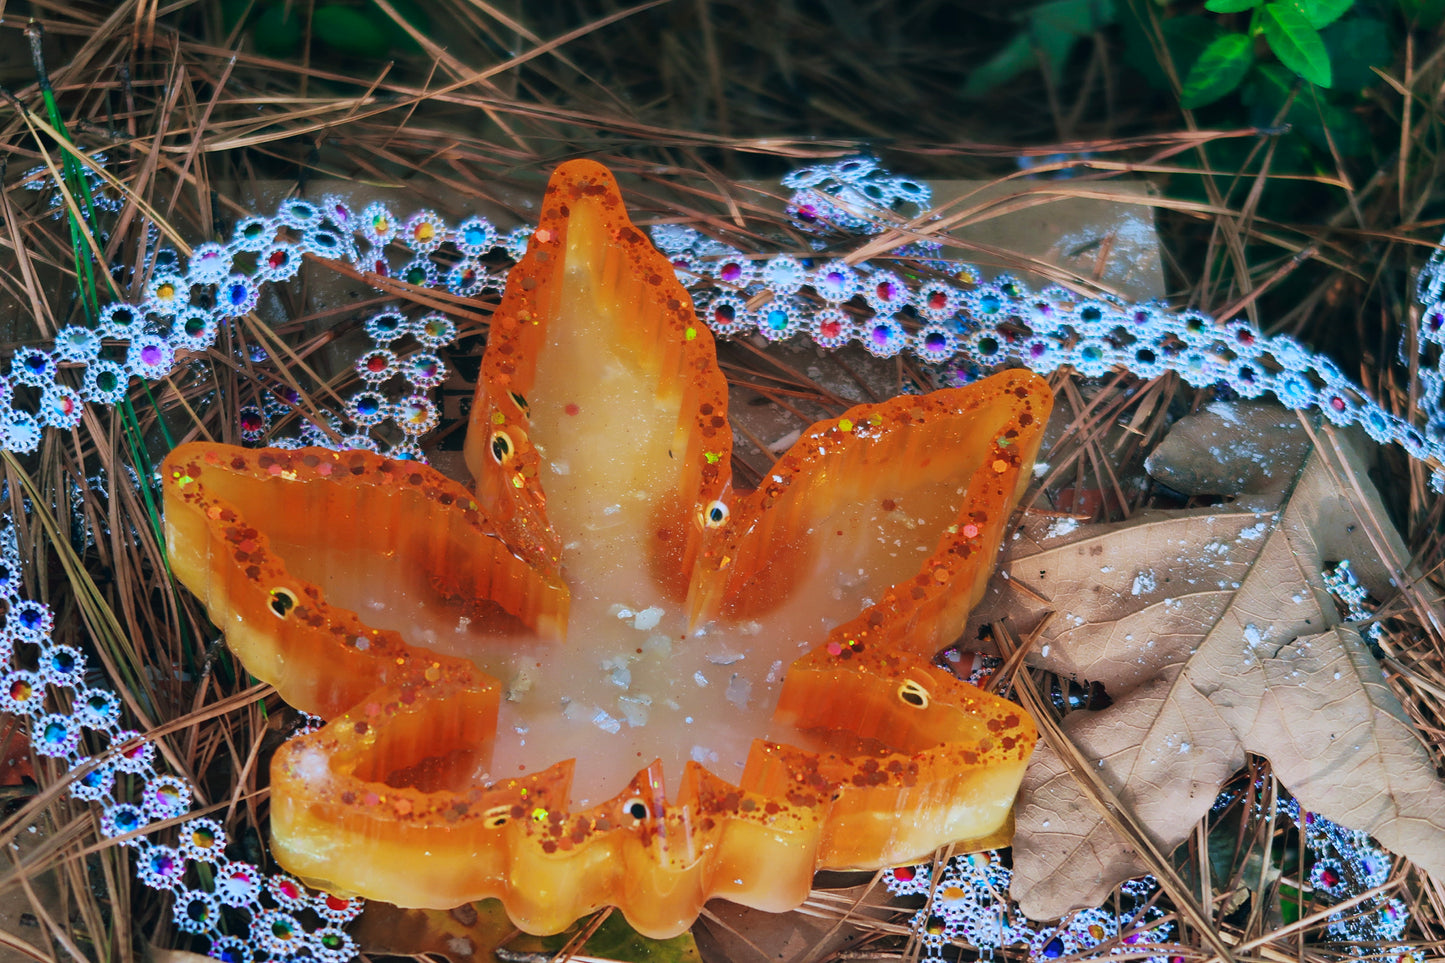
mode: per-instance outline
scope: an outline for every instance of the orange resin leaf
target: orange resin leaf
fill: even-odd
[[[615,183],[604,167],[585,161],[563,165],[549,183],[542,213],[523,262],[514,269],[494,318],[472,409],[465,452],[481,500],[510,542],[527,557],[555,561],[561,554],[560,534],[595,527],[604,504],[598,491],[611,491],[626,502],[610,518],[611,527],[650,532],[655,574],[674,580],[690,571],[702,528],[695,523],[698,507],[726,497],[731,483],[731,432],[727,420],[727,391],[709,331],[700,323],[670,263],[629,220]]]
[[[993,567],[1007,517],[1026,484],[1052,397],[1040,379],[1026,371],[1003,372],[981,384],[855,407],[840,418],[817,423],[768,471],[760,488],[738,499],[726,520],[711,529],[693,574],[689,606],[694,622],[722,614],[742,617],[765,612],[797,594],[835,590],[838,573],[845,573],[848,590],[864,598],[881,599],[891,586],[914,580],[894,605],[928,612],[890,615],[895,625],[908,624],[908,635],[889,638],[890,647],[903,647],[926,660],[955,639],[956,629],[982,594]],[[920,575],[918,549],[933,549],[926,571]],[[810,587],[809,580],[836,583]]]
[[[341,892],[434,909],[495,896],[523,930],[551,934],[598,907],[616,905],[639,932],[661,938],[684,931],[713,896],[777,912],[800,904],[819,868],[875,868],[922,856],[943,844],[994,836],[1004,827],[1037,731],[1020,707],[957,681],[930,659],[958,634],[992,567],[1009,514],[1027,482],[1052,399],[1044,382],[1027,372],[1008,372],[966,387],[858,407],[808,430],[751,494],[732,493],[726,395],[713,342],[665,259],[628,220],[612,176],[592,162],[569,162],[552,177],[538,228],[495,316],[467,440],[475,497],[428,467],[357,452],[249,450],[202,444],[179,447],[164,466],[167,531],[175,573],[201,597],[243,661],[292,703],[329,719],[325,728],[284,745],[272,763],[272,850],[287,870]]]
[[[326,718],[341,713],[382,684],[416,675],[416,654],[397,630],[428,635],[433,655],[450,663],[482,659],[484,649],[524,625],[540,639],[557,639],[565,632],[569,597],[558,572],[523,564],[495,534],[471,492],[423,465],[389,460],[368,452],[249,450],[218,444],[194,443],[177,447],[167,458],[164,492],[168,553],[173,570],[202,600],[233,650],[256,676],[272,683],[291,705]],[[380,582],[415,601],[392,625],[375,618],[374,589]],[[465,634],[453,630],[460,619],[469,620]],[[365,623],[357,612],[373,612]]]

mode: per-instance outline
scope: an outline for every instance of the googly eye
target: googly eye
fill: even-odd
[[[495,461],[499,464],[505,464],[514,454],[514,447],[511,437],[504,431],[497,431],[492,434],[490,441],[490,451]]]
[[[930,695],[927,689],[919,683],[911,679],[902,683],[898,688],[897,693],[900,700],[909,705],[921,709],[926,709],[930,702]]]
[[[501,805],[488,810],[483,816],[484,827],[488,829],[498,829],[505,825],[510,819],[510,813],[511,807],[507,805]]]
[[[649,817],[650,810],[646,802],[639,797],[633,797],[624,804],[623,811],[633,818],[640,821]]]
[[[730,512],[726,504],[720,500],[714,500],[702,510],[702,519],[705,527],[717,528],[725,524],[729,516]]]
[[[512,401],[525,417],[530,414],[529,404],[523,395],[514,391],[510,391],[509,396]]]
[[[278,587],[271,590],[269,605],[272,612],[279,618],[285,618],[297,603],[297,598],[290,590]]]

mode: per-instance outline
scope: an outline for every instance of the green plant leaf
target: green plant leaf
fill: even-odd
[[[1290,0],[1304,16],[1311,26],[1318,30],[1336,21],[1354,5],[1355,0]]]
[[[1287,101],[1291,105],[1284,119],[1300,135],[1321,151],[1328,151],[1331,140],[1338,151],[1345,156],[1359,156],[1369,152],[1371,144],[1369,131],[1359,117],[1330,103],[1322,91],[1307,87],[1299,90],[1292,102],[1288,100],[1297,83],[1297,77],[1279,64],[1259,64],[1251,74],[1242,92],[1243,103],[1252,108],[1251,122],[1258,125],[1270,124]]]
[[[251,0],[220,0],[220,8],[223,28],[228,32],[234,28],[250,11],[252,5]]]
[[[1052,77],[1056,77],[1080,37],[1044,23],[1030,22],[997,54],[972,72],[963,86],[963,93],[968,96],[978,96],[998,88],[1028,70],[1039,67],[1040,54]]]
[[[1299,125],[1303,131],[1321,146],[1327,149],[1330,141],[1343,156],[1361,156],[1369,153],[1371,145],[1370,132],[1362,119],[1354,112],[1342,108],[1328,101],[1324,91],[1306,89],[1302,94],[1298,105]],[[1296,117],[1296,110],[1291,110],[1291,118]]]
[[[1397,46],[1391,42],[1389,25],[1375,17],[1352,16],[1335,23],[1320,32],[1330,55],[1334,80],[1333,88],[1337,91],[1358,91],[1376,84],[1381,80],[1370,67],[1388,67],[1394,60]]]
[[[380,58],[385,56],[390,46],[390,29],[395,31],[395,24],[373,7],[366,14],[353,8],[332,4],[315,9],[312,22],[312,32],[317,39],[339,52],[359,57]],[[376,17],[386,22],[381,24]]]
[[[287,10],[283,4],[265,7],[254,20],[253,41],[258,54],[279,59],[292,56],[299,50],[302,38],[302,27],[300,19],[294,10]]]
[[[1035,55],[1036,63],[1040,56],[1051,78],[1055,80],[1059,79],[1071,53],[1082,37],[1068,29],[1057,27],[1047,19],[1032,18],[1025,30]]]
[[[1242,93],[1242,100],[1246,105],[1259,108],[1261,112],[1251,118],[1251,123],[1260,126],[1272,121],[1272,117],[1285,103],[1294,89],[1297,77],[1276,63],[1262,63],[1250,78]]]
[[[1160,26],[1168,56],[1178,77],[1185,78],[1200,55],[1215,38],[1225,32],[1215,19],[1195,15],[1186,15],[1164,19]],[[1125,5],[1120,20],[1124,43],[1124,58],[1129,65],[1140,72],[1152,86],[1167,91],[1171,86],[1155,52],[1154,42],[1151,37],[1152,25],[1138,15],[1138,11],[1131,5]]]
[[[962,93],[967,96],[977,96],[985,94],[1010,81],[1038,62],[1027,33],[1021,30],[991,58],[971,71],[962,88]]]
[[[1247,34],[1231,32],[1219,36],[1203,51],[1190,70],[1184,82],[1181,94],[1181,105],[1187,109],[1194,109],[1219,99],[1237,88],[1254,62],[1252,39]]]
[[[1438,27],[1445,19],[1445,0],[1399,0],[1399,7],[1403,15],[1412,25],[1425,30],[1432,30]]]
[[[1281,922],[1285,925],[1290,925],[1296,922],[1300,916],[1300,891],[1295,887],[1285,884],[1280,884],[1280,899]]]
[[[1318,32],[1290,0],[1275,0],[1264,5],[1262,19],[1265,36],[1270,48],[1284,65],[1309,82],[1322,87],[1331,87],[1332,75],[1328,52]]]
[[[1116,15],[1113,0],[1053,0],[1038,6],[1029,17],[1035,25],[1042,24],[1078,37],[1088,36],[1103,27],[1114,23]]]
[[[1051,77],[1057,79],[1078,40],[1114,23],[1117,15],[1114,0],[1053,0],[1037,7],[1028,13],[1022,28],[997,54],[971,72],[962,89],[964,96],[975,96],[984,94],[1008,82],[1027,70],[1037,66],[1041,55]]]
[[[1207,0],[1204,7],[1211,12],[1223,14],[1241,12],[1253,9],[1259,6],[1264,0]]]
[[[425,9],[413,0],[388,0],[390,6],[409,24],[423,34],[427,34],[430,27],[430,18]],[[408,52],[420,52],[421,46],[388,16],[377,9],[378,15],[386,22],[388,31],[392,36],[393,46]]]
[[[621,913],[611,912],[581,949],[589,956],[630,963],[700,963],[701,958],[690,932],[670,939],[654,940],[641,936],[627,924]],[[559,952],[575,937],[578,927],[574,927],[564,933],[549,937],[536,937],[524,935],[508,942],[507,948],[520,953],[535,953],[549,957]]]

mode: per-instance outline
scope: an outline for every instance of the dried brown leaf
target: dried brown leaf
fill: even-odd
[[[834,959],[845,950],[861,961],[866,957],[868,926],[891,914],[880,910],[877,901],[883,888],[872,882],[829,891],[815,890],[812,898],[801,910],[774,914],[722,900],[711,901],[693,932],[704,963],[810,963]]]
[[[1311,448],[1310,439],[1297,415],[1275,404],[1257,403],[1229,404],[1220,402],[1201,414],[1179,420],[1145,463],[1151,475],[1175,490],[1189,495],[1279,492],[1290,484]]]
[[[1287,491],[1210,509],[1145,513],[1125,523],[1077,528],[1037,525],[1022,532],[974,619],[984,624],[1008,616],[1025,631],[1054,611],[1029,662],[1056,674],[1103,683],[1115,702],[1107,709],[1069,713],[1062,728],[1165,851],[1183,842],[1250,751],[1265,756],[1303,807],[1373,836],[1436,875],[1445,875],[1445,788],[1402,708],[1385,684],[1378,665],[1353,629],[1342,626],[1321,575],[1326,566],[1346,557],[1377,598],[1392,594],[1387,569],[1378,559],[1363,519],[1387,519],[1358,452],[1345,444],[1345,465],[1331,465],[1320,450],[1310,450]],[[1146,871],[1143,861],[1113,832],[1055,750],[1042,744],[1025,779],[1018,808],[1013,894],[1029,917],[1045,919],[1100,902],[1119,881]],[[1398,536],[1385,522],[1386,551],[1409,558]],[[1365,496],[1357,500],[1337,479],[1353,475]]]
[[[364,952],[372,954],[434,954],[455,963],[480,963],[494,959],[493,951],[517,932],[497,900],[485,900],[448,910],[427,910],[405,909],[379,902],[369,902],[352,933]]]

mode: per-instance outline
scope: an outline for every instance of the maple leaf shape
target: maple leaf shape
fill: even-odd
[[[409,906],[443,908],[495,896],[524,930],[548,934],[599,906],[617,905],[640,933],[662,937],[682,932],[713,895],[776,911],[801,903],[816,868],[877,867],[920,856],[947,842],[992,836],[1003,827],[1037,733],[1021,708],[958,682],[928,660],[959,631],[990,572],[1010,509],[1026,483],[1052,396],[1030,372],[1009,372],[972,386],[859,407],[811,427],[751,494],[732,493],[726,391],[712,340],[666,261],[628,220],[612,176],[592,162],[571,162],[552,177],[538,227],[494,317],[466,443],[476,494],[425,466],[361,452],[247,450],[200,443],[176,448],[164,467],[168,543],[174,571],[203,600],[242,661],[293,705],[329,719],[325,728],[283,746],[272,763],[272,851],[288,870],[332,888]],[[682,775],[669,794],[663,769]]]
[[[1222,410],[1182,421],[1154,457],[1170,449],[1190,462],[1166,466],[1175,483],[1243,482],[1245,495],[1237,504],[1195,510],[1147,512],[1120,524],[1085,526],[1057,536],[1048,524],[1030,525],[1009,549],[1000,579],[973,616],[982,624],[1007,616],[1025,633],[1052,609],[1029,663],[1063,676],[1103,683],[1114,702],[1107,709],[1071,712],[1061,720],[1064,732],[1089,760],[1097,760],[1102,780],[1166,852],[1185,840],[1250,752],[1264,756],[1302,808],[1371,835],[1434,874],[1445,874],[1445,788],[1411,723],[1358,634],[1340,621],[1322,576],[1329,563],[1348,558],[1377,597],[1387,597],[1394,582],[1381,557],[1410,558],[1388,521],[1371,542],[1375,521],[1387,518],[1360,454],[1342,439],[1337,453],[1312,448],[1292,413],[1265,408],[1261,433],[1241,438],[1241,423],[1257,416]],[[1077,908],[1098,905],[1119,882],[1148,870],[1142,858],[1110,827],[1060,755],[1045,743],[1034,756],[1020,793],[1012,894],[1032,919],[1053,919]],[[1358,494],[1343,480],[1359,479]]]

